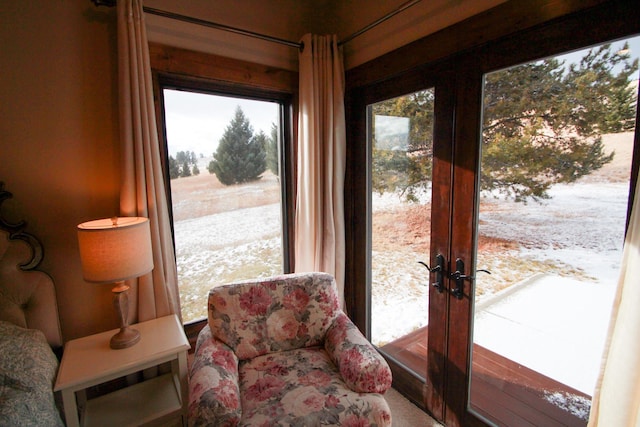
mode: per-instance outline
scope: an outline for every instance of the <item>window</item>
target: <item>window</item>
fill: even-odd
[[[203,70],[202,63],[215,63],[216,58],[205,54],[186,53],[158,45],[151,45],[152,56],[160,134],[164,149],[164,163],[176,255],[182,315],[185,325],[206,319],[207,293],[212,287],[233,281],[290,272],[293,257],[289,249],[292,236],[292,199],[291,160],[292,118],[295,113],[292,103],[296,88],[294,74],[283,70],[273,75],[258,66],[251,73],[258,82],[246,82],[245,76],[214,67]],[[175,61],[154,63],[154,58],[173,56]],[[252,69],[252,64],[242,63],[243,67]],[[172,69],[178,63],[180,70]]]
[[[509,422],[515,414],[533,424],[585,425],[587,421],[598,375],[620,269],[628,208],[630,172],[632,168],[638,86],[637,62],[640,38],[634,37],[494,71],[484,75],[482,143],[477,251],[477,268],[490,270],[493,274],[478,274],[475,281],[470,406],[477,414],[499,425]],[[509,397],[528,404],[502,405]]]

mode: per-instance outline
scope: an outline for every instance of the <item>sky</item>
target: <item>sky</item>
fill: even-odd
[[[201,153],[206,157],[213,154],[221,137],[235,115],[236,106],[240,106],[254,130],[254,135],[261,130],[269,136],[272,123],[278,123],[279,104],[271,102],[257,101],[199,93],[164,89],[166,126],[169,154],[174,156],[179,151],[194,151],[198,157]]]
[[[629,54],[632,59],[640,57],[640,36],[626,39],[622,39],[618,41],[611,42],[613,52],[622,49],[625,41],[628,41],[629,47]],[[559,59],[567,61],[566,64],[570,64],[572,62],[578,62],[588,52],[589,48],[586,49],[578,50],[565,55],[560,55]]]

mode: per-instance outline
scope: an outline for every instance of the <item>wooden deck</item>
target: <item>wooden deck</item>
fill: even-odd
[[[589,410],[582,418],[549,402],[544,396],[573,396],[590,401],[590,396],[569,387],[478,345],[474,345],[471,394],[471,406],[476,412],[499,426],[519,427],[524,426],[554,426],[585,427]],[[425,327],[382,347],[383,352],[416,372],[424,372],[426,368],[427,342],[427,328]]]

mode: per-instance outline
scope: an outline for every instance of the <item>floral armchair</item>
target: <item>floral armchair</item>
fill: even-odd
[[[384,360],[339,307],[335,281],[331,275],[323,273],[304,273],[278,276],[268,279],[242,282],[213,288],[208,296],[208,324],[199,335],[190,372],[189,426],[308,426],[331,425],[354,426],[391,426],[391,412],[382,394],[391,386],[391,371]]]

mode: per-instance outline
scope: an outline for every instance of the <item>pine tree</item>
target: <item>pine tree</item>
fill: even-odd
[[[176,179],[180,176],[180,172],[179,168],[178,163],[174,157],[173,156],[169,156],[169,173],[170,179]]]
[[[266,142],[266,159],[267,169],[277,176],[279,175],[279,169],[278,146],[278,129],[275,123],[272,123],[271,128],[270,136]]]
[[[191,176],[191,172],[188,161],[184,160],[183,164],[180,171],[180,177],[187,177]]]
[[[556,58],[522,65],[486,75],[485,86],[481,188],[486,191],[496,190],[519,201],[548,198],[548,189],[555,183],[570,183],[600,168],[613,159],[614,153],[605,154],[601,134],[632,129],[635,115],[635,100],[629,77],[638,69],[638,61],[629,62],[629,57],[612,53],[608,44],[587,53],[578,64],[573,64],[566,68]]]
[[[567,67],[555,58],[525,64],[489,74],[485,78],[482,141],[482,169],[479,188],[484,191],[496,191],[520,201],[548,198],[548,189],[555,183],[570,183],[598,169],[612,160],[614,153],[605,153],[600,134],[624,131],[633,128],[635,115],[635,95],[630,78],[638,70],[638,60],[630,61],[628,54],[612,53],[608,44],[587,53],[578,64]],[[411,118],[407,151],[392,151],[374,146],[374,176],[373,188],[377,191],[401,191],[410,199],[416,189],[426,184],[431,178],[431,166],[428,160],[433,148],[433,91],[427,90],[374,105],[373,114]]]
[[[406,145],[406,149],[398,150],[393,147],[377,146],[377,141],[374,142],[372,185],[374,190],[380,192],[399,190],[407,200],[415,200],[414,194],[418,189],[427,186],[431,179],[432,165],[429,157],[433,150],[434,96],[433,90],[424,90],[405,96],[396,98],[374,105],[373,115],[404,117],[410,117],[409,128],[409,134],[405,141],[394,141],[400,145]]]
[[[260,136],[254,137],[252,127],[239,106],[237,106],[234,117],[226,128],[211,162],[208,167],[209,173],[215,173],[219,181],[225,185],[229,185],[257,180],[266,169],[266,155],[264,143]]]

